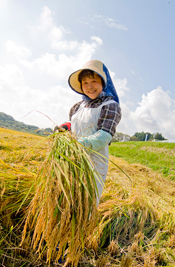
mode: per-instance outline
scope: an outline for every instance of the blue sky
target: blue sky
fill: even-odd
[[[69,109],[82,98],[70,89],[67,82],[68,76],[74,71],[80,68],[87,61],[91,59],[101,60],[109,69],[119,96],[122,110],[122,119],[117,128],[118,132],[132,135],[136,132],[147,131],[151,133],[160,132],[167,138],[175,140],[175,17],[175,0],[149,0],[145,1],[135,0],[110,0],[106,1],[94,0],[85,1],[79,0],[52,0],[48,1],[42,0],[32,1],[12,0],[0,0],[0,112],[4,112],[27,124],[37,125],[42,128],[49,127],[53,128],[55,124],[59,124],[68,119]],[[46,114],[50,119],[38,112]]]

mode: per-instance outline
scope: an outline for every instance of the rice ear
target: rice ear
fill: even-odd
[[[86,245],[89,241],[89,237],[97,224],[96,189],[96,175],[94,171],[94,167],[89,156],[84,149],[81,144],[77,142],[73,135],[68,132],[64,132],[52,135],[50,139],[52,144],[49,152],[42,166],[37,175],[35,185],[35,194],[27,211],[22,240],[23,243],[28,230],[32,236],[32,244],[40,255],[45,247],[47,250],[47,261],[58,260],[60,256],[64,254],[66,244],[68,244],[67,253],[67,262],[74,264],[78,263],[79,258]],[[55,251],[57,246],[59,246],[58,252]],[[33,224],[33,228],[29,227]]]

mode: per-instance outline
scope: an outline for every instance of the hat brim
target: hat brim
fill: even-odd
[[[82,70],[82,69],[79,70],[73,73],[69,76],[68,82],[70,87],[75,91],[80,94],[84,94],[81,88],[81,85],[79,81],[78,82],[78,77],[80,73]]]

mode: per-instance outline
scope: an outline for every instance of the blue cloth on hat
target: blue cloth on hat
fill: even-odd
[[[112,96],[114,100],[114,102],[115,100],[118,104],[119,102],[118,94],[117,93],[114,85],[108,70],[106,66],[103,63],[103,70],[105,73],[107,80],[105,85],[103,89],[103,91],[105,94],[105,96]],[[89,96],[84,95],[82,97],[84,98],[82,99],[86,101],[93,100],[88,97]]]
[[[108,70],[106,66],[103,63],[103,71],[105,72],[107,80],[105,87],[103,88],[103,92],[105,92],[106,96],[113,96],[115,102],[116,101],[118,103],[119,103],[119,99],[115,88],[113,82],[111,78]]]

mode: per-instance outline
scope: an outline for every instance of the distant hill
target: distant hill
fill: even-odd
[[[16,121],[13,117],[2,112],[0,112],[0,127],[5,128],[22,132],[35,134],[40,135],[45,135],[49,134],[53,132],[51,128],[40,129],[39,127],[31,125],[28,125],[22,122]],[[113,138],[112,142],[130,141],[130,136],[125,134],[120,133],[116,133]]]
[[[13,117],[2,112],[0,112],[0,127],[5,128],[22,132],[35,134],[40,135],[46,135],[52,133],[52,129],[50,128],[40,129],[39,127],[31,125],[28,125],[22,122],[16,121]]]

